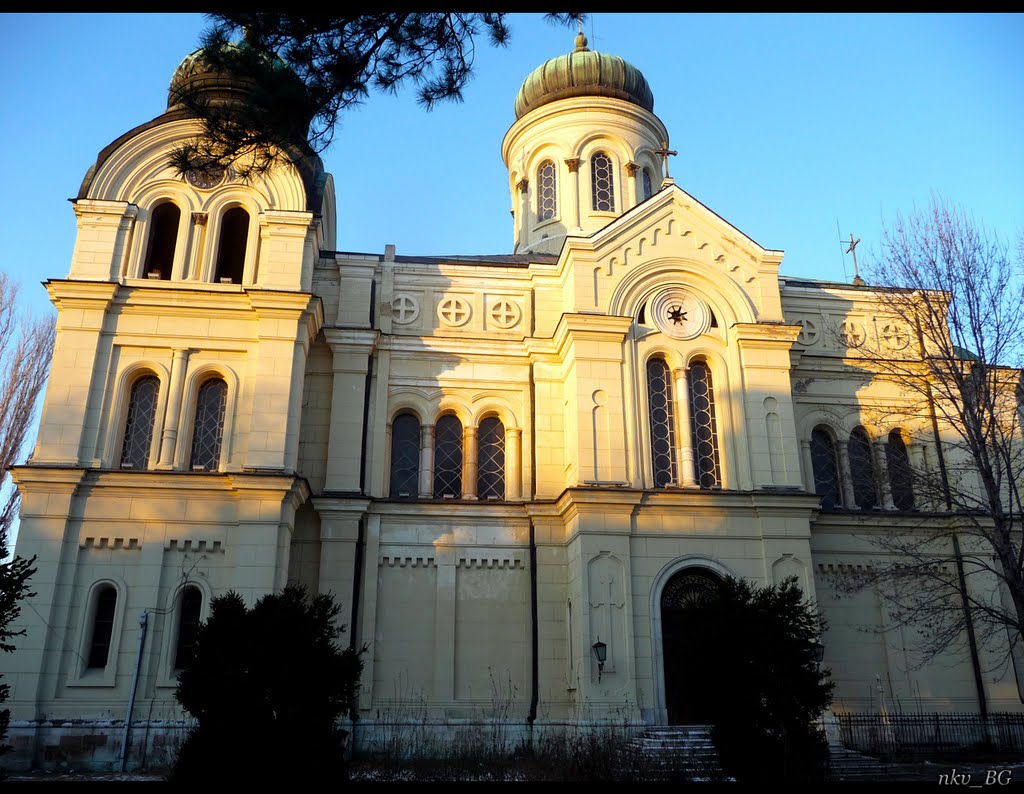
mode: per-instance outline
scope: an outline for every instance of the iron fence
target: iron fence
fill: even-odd
[[[946,757],[963,753],[1024,754],[1024,713],[992,713],[983,718],[980,714],[962,713],[937,713],[925,714],[884,713],[880,714],[837,714],[842,742],[845,747],[870,755],[886,758],[922,758],[938,756]]]

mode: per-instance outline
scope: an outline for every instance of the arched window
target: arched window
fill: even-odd
[[[541,164],[538,170],[537,181],[538,185],[537,200],[538,204],[537,211],[538,222],[549,220],[555,217],[557,209],[556,172],[554,163],[549,160]]]
[[[650,358],[647,363],[647,375],[651,448],[655,487],[660,488],[677,483],[676,469],[673,404],[669,368],[662,358]]]
[[[192,660],[197,632],[199,627],[202,601],[202,594],[198,587],[189,585],[185,587],[181,593],[179,605],[178,628],[174,662],[174,669],[180,669],[187,667]]]
[[[240,207],[235,207],[225,212],[221,220],[219,245],[215,273],[215,281],[241,284],[243,275],[250,218],[248,212]]]
[[[95,605],[87,666],[91,669],[107,667],[108,659],[116,611],[117,591],[113,585],[105,585],[95,595]]]
[[[226,407],[227,387],[225,382],[218,377],[204,382],[198,392],[195,413],[190,460],[190,468],[194,470],[213,471],[218,469],[222,444]]]
[[[651,174],[649,169],[645,167],[642,170],[642,192],[643,200],[650,198],[654,193]]]
[[[142,274],[144,278],[158,278],[162,280],[169,280],[171,275],[181,214],[180,209],[172,202],[164,202],[153,209],[150,217],[149,236]]]
[[[449,414],[438,419],[435,429],[434,472],[434,498],[460,498],[462,493],[463,435],[462,424],[456,416]]]
[[[817,427],[812,432],[810,442],[810,448],[814,478],[815,493],[821,497],[821,505],[823,510],[833,510],[842,506],[838,461],[835,445],[832,436],[825,428]]]
[[[390,477],[390,497],[395,498],[415,498],[418,494],[420,443],[420,423],[417,417],[410,413],[402,413],[394,418],[392,425]]]
[[[150,375],[136,380],[131,389],[123,440],[120,467],[128,469],[147,469],[149,462],[160,382],[156,376]]]
[[[712,377],[710,369],[705,362],[697,361],[689,367],[688,381],[691,417],[691,433],[694,456],[695,478],[701,488],[712,488],[721,485],[720,463]]]
[[[477,494],[480,499],[505,499],[505,431],[503,423],[496,417],[485,418],[480,424],[478,432],[478,465]]]
[[[870,440],[863,428],[858,427],[851,434],[848,444],[848,453],[854,492],[854,500],[858,507],[864,510],[873,509],[877,504],[877,487]]]
[[[615,212],[613,164],[609,156],[603,152],[598,152],[593,155],[591,162],[592,206],[595,211]]]
[[[886,446],[886,459],[893,503],[897,510],[913,510],[915,505],[912,481],[912,473],[907,448],[900,430],[896,429],[890,432]]]

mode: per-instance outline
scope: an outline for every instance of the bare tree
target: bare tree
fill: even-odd
[[[18,286],[5,274],[0,272],[0,464],[2,475],[0,494],[6,494],[0,514],[0,652],[13,652],[13,639],[25,632],[11,628],[20,615],[19,600],[30,595],[28,580],[34,572],[34,557],[28,560],[17,556],[9,559],[8,539],[20,504],[19,491],[11,485],[8,470],[23,454],[28,434],[33,424],[38,397],[45,383],[54,347],[55,327],[54,317],[32,318],[20,312],[17,305]],[[9,709],[0,711],[0,754],[8,749],[3,743],[9,722]],[[9,696],[9,685],[0,683],[0,704]]]
[[[219,90],[210,91],[206,80],[191,85],[172,98],[204,123],[204,133],[175,151],[171,163],[182,173],[193,170],[217,172],[231,165],[242,178],[267,171],[281,161],[297,162],[328,147],[342,112],[366,99],[372,90],[394,93],[409,82],[415,86],[420,104],[429,109],[442,100],[460,101],[473,71],[477,39],[483,34],[493,46],[504,46],[511,36],[505,13],[429,13],[383,12],[360,14],[261,12],[221,12],[210,15],[211,26],[202,37],[202,60],[209,69],[229,79],[217,81]],[[580,13],[548,13],[547,19],[564,25],[583,18]],[[244,92],[246,101],[225,101]],[[231,40],[240,33],[245,37],[241,44]]]
[[[882,321],[879,350],[862,353],[872,377],[896,383],[902,400],[890,410],[917,425],[922,453],[912,466],[900,439],[891,439],[886,448],[890,500],[904,514],[893,520],[898,529],[875,530],[864,534],[880,554],[870,565],[846,574],[839,585],[848,591],[873,585],[884,599],[895,622],[918,630],[922,663],[947,650],[969,651],[975,662],[976,683],[980,686],[977,647],[987,647],[999,665],[1020,656],[1024,626],[1024,547],[1021,536],[1021,491],[1024,484],[1021,365],[1024,360],[1024,239],[1013,249],[985,230],[962,209],[936,198],[928,209],[897,218],[883,233],[881,251],[868,270]]]

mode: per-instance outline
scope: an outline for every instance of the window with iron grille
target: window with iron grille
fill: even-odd
[[[856,428],[851,434],[848,443],[848,453],[854,492],[854,500],[859,508],[866,510],[876,507],[878,503],[877,492],[877,484],[872,454],[871,444],[866,432],[861,428]]]
[[[395,498],[415,498],[418,494],[420,443],[420,423],[416,416],[409,413],[404,413],[395,417],[392,423],[390,484],[390,497]]]
[[[214,471],[218,468],[222,445],[226,406],[227,385],[222,379],[217,378],[206,381],[198,391],[193,431],[190,468],[194,470]]]
[[[824,427],[817,427],[812,432],[810,442],[810,448],[815,487],[815,493],[821,497],[821,505],[823,510],[833,510],[842,506],[842,502],[836,448],[831,434]]]
[[[197,631],[199,626],[202,601],[202,594],[198,587],[192,586],[186,586],[180,595],[178,630],[176,645],[174,665],[175,669],[181,669],[186,667],[192,662]]]
[[[549,220],[555,217],[557,208],[556,187],[556,172],[554,162],[546,161],[538,168],[538,222]]]
[[[673,405],[669,369],[665,361],[660,358],[650,358],[647,363],[647,376],[651,448],[655,487],[659,488],[674,484],[677,480],[676,470]]]
[[[893,503],[897,510],[913,510],[915,505],[912,481],[912,473],[908,453],[901,431],[897,429],[890,432],[886,446],[886,459]]]
[[[596,152],[591,160],[592,192],[592,206],[595,211],[615,212],[613,165],[611,158],[603,152]]]
[[[463,436],[462,424],[456,416],[449,414],[438,419],[435,429],[434,472],[434,498],[460,498],[462,494]]]
[[[719,486],[721,482],[719,452],[712,376],[709,368],[705,362],[694,362],[689,369],[688,382],[691,417],[691,433],[694,456],[695,479],[701,488],[711,488]]]
[[[650,198],[653,194],[653,185],[650,170],[647,168],[642,168],[642,182],[643,200]]]
[[[117,592],[113,586],[107,584],[96,595],[95,607],[87,666],[91,669],[107,667],[108,659],[116,610]]]
[[[232,283],[241,284],[243,276],[250,218],[248,212],[240,207],[233,207],[223,214],[220,226],[220,236],[217,261],[215,269],[215,282],[220,282],[226,279]]]
[[[478,467],[477,494],[480,499],[501,500],[505,498],[505,430],[502,422],[497,417],[491,417],[481,421],[478,432]]]
[[[120,468],[139,469],[148,469],[159,389],[159,378],[151,375],[137,379],[131,389],[125,427],[120,464]]]
[[[164,202],[153,209],[150,218],[149,236],[142,276],[170,280],[181,214],[180,209],[172,202]]]

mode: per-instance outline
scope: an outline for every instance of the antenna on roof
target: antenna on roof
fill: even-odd
[[[855,242],[852,232],[849,236],[849,246],[845,252],[853,254],[853,262],[855,275],[852,281],[853,284],[859,286],[864,286],[865,282],[859,275],[858,267],[855,249],[857,245],[862,241],[859,237]]]

